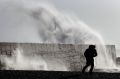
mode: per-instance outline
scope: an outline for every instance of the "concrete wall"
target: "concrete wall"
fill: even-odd
[[[89,45],[81,45],[65,44],[47,44],[31,43],[18,43],[20,44],[16,43],[0,43],[0,54],[3,55],[11,56],[13,52],[13,50],[14,50],[18,47],[23,50],[25,56],[29,56],[36,55],[36,54],[41,56],[42,57],[47,61],[49,67],[53,67],[53,69],[55,69],[54,65],[60,62],[54,62],[53,64],[53,61],[57,61],[58,59],[62,62],[63,62],[65,66],[66,66],[68,70],[73,71],[80,71],[83,67],[85,64],[85,59],[83,54],[86,48],[87,50],[88,46]],[[115,46],[113,45],[107,45],[107,48],[113,59],[113,60],[117,60],[114,58],[116,58],[115,51]],[[50,58],[54,58],[55,59],[50,59]]]
[[[120,57],[117,57],[116,59],[116,63],[119,67],[120,65]]]

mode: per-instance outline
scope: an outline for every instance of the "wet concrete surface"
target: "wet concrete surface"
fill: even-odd
[[[85,73],[84,74],[80,72],[75,72],[61,71],[32,71],[18,70],[1,70],[0,73],[0,79],[120,79],[120,73],[112,73],[108,72],[110,73],[106,72],[94,72],[93,74]]]

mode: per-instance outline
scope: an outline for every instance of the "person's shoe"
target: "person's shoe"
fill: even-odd
[[[94,73],[90,72],[88,73],[91,75]]]
[[[86,72],[82,70],[82,73],[84,73]]]

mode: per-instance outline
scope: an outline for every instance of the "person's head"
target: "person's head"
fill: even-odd
[[[96,46],[94,45],[89,45],[90,50],[91,49],[95,49]]]

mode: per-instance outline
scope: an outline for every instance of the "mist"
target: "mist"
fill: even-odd
[[[27,43],[25,42],[47,43],[51,43],[70,44],[98,44],[97,50],[98,48],[100,52],[96,62],[100,61],[98,62],[100,63],[96,63],[98,67],[103,67],[107,65],[111,67],[109,68],[113,67],[114,62],[112,60],[106,51],[105,45],[104,47],[103,45],[105,44],[103,39],[101,35],[94,30],[89,26],[80,20],[79,19],[77,16],[62,12],[57,9],[51,4],[50,3],[36,0],[20,0],[22,1],[16,0],[11,0],[13,1],[7,0],[1,0],[0,3],[0,26],[2,33],[0,34],[1,38],[0,41],[3,42],[22,42]],[[25,63],[19,63],[24,60],[21,59],[29,60],[29,58],[20,55],[23,55],[18,51],[15,53],[19,53],[15,57],[23,57],[20,59],[22,60],[15,63],[14,62],[14,56],[13,58],[7,59],[5,59],[6,66],[9,67],[13,67],[15,70],[18,66],[18,70],[20,67],[20,69],[24,68],[27,69],[28,65],[23,65]],[[41,64],[47,69],[45,65],[46,63],[42,57],[40,55],[39,59],[41,62],[45,62]],[[34,59],[33,57],[30,61],[36,62],[36,56]],[[33,67],[33,65],[32,63],[30,67],[35,68],[38,66]],[[11,61],[12,65],[10,65],[9,61]],[[23,66],[21,66],[17,65],[20,64]],[[15,59],[16,60],[18,58],[15,58]],[[40,62],[39,65],[41,65]]]

